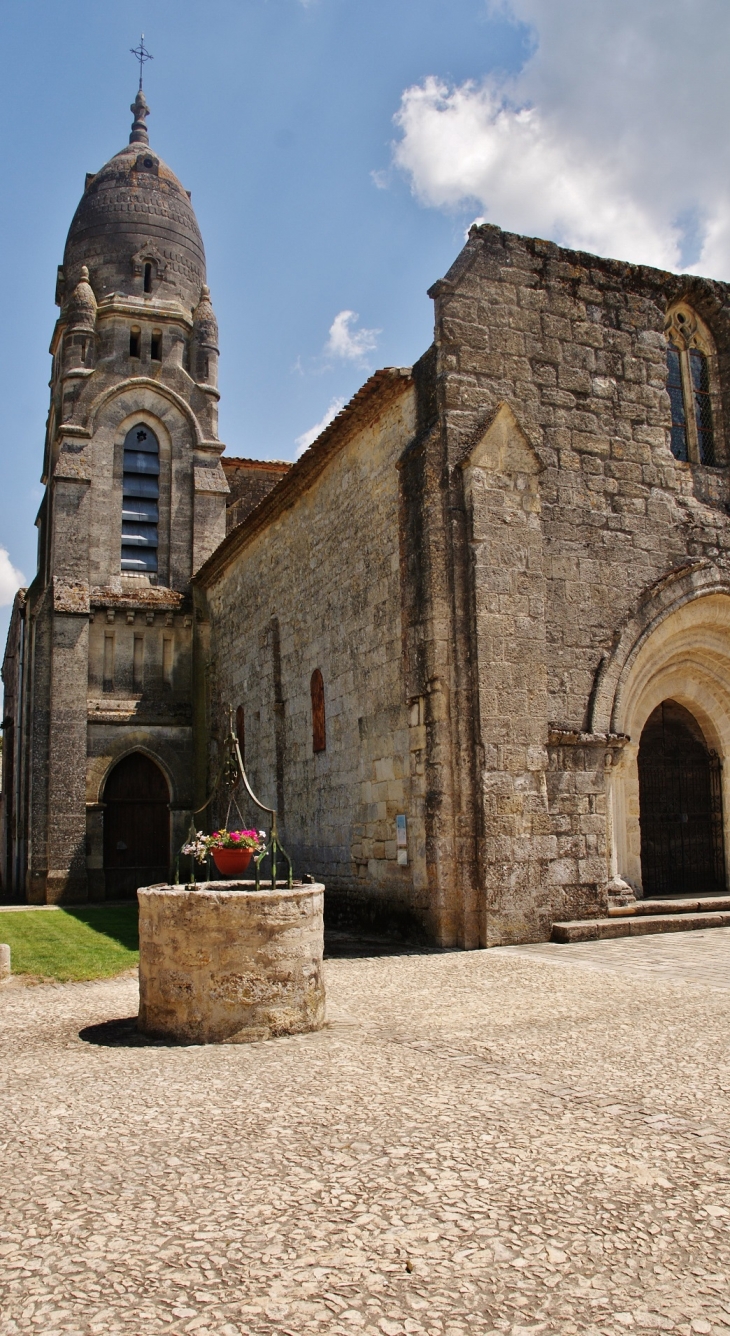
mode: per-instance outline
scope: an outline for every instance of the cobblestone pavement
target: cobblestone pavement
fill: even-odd
[[[730,990],[730,928],[724,928],[680,933],[574,944],[567,951],[563,944],[547,943],[498,949],[500,954],[517,954],[590,969],[609,970],[623,974],[666,977],[707,984],[715,988]]]
[[[318,1035],[243,1046],[175,1047],[139,1043],[132,1025],[137,989],[132,976],[91,984],[23,986],[15,981],[0,990],[0,1204],[0,1332],[5,1333],[259,1336],[502,1333],[730,1333],[728,1106],[730,993],[716,982],[730,963],[730,931],[661,939],[544,948],[330,961],[326,967],[333,1024]]]

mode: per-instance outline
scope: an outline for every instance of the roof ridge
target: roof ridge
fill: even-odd
[[[224,453],[220,458],[221,462],[224,467],[228,464],[240,464],[253,465],[264,468],[273,468],[290,469],[293,465],[294,461],[279,460],[264,460],[247,457],[242,457],[227,455]]]

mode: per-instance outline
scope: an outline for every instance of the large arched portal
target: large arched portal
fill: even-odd
[[[690,711],[670,698],[658,705],[649,716],[642,731],[638,754],[639,798],[642,885],[645,896],[703,894],[724,890],[725,872],[720,765],[716,754],[709,749],[699,724]]]
[[[110,773],[104,789],[104,861],[106,898],[111,899],[133,896],[138,887],[168,881],[170,853],[170,821],[168,784],[160,768],[144,754],[135,751],[121,760]]]

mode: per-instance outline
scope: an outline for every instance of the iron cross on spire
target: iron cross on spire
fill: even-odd
[[[138,47],[129,49],[131,53],[138,60],[140,68],[139,89],[141,92],[143,84],[143,69],[144,63],[154,58],[145,47],[144,40],[144,34],[141,34],[140,42]]]

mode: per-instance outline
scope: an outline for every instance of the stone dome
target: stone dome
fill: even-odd
[[[135,120],[129,145],[116,154],[97,174],[87,177],[87,186],[72,221],[65,248],[63,267],[64,288],[67,294],[78,284],[83,266],[87,264],[97,301],[110,294],[141,295],[144,263],[150,258],[154,272],[153,293],[163,300],[178,300],[191,311],[197,305],[206,276],[205,254],[201,235],[187,192],[167,165],[150,149],[144,120],[149,110],[141,92],[132,106]]]

